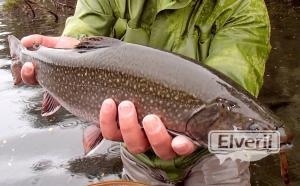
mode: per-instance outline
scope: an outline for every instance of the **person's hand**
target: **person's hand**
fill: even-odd
[[[73,39],[75,38],[65,37],[52,37],[40,35],[31,35],[25,37],[21,39],[21,43],[27,48],[31,47],[36,44],[44,46],[50,48],[72,48],[77,44],[79,43],[79,40]],[[30,84],[32,85],[37,84],[37,80],[35,78],[34,65],[30,62],[26,62],[23,66],[21,70],[21,75],[22,79],[26,84]]]
[[[133,103],[129,101],[124,101],[119,104],[118,109],[115,103],[112,99],[106,99],[103,103],[101,107],[100,114],[100,127],[104,138],[115,141],[119,141],[123,140],[127,146],[128,150],[133,153],[136,154],[145,152],[151,145],[152,150],[153,149],[157,156],[164,160],[169,160],[173,158],[177,155],[188,155],[192,153],[196,148],[193,142],[183,136],[177,136],[173,138],[170,136],[160,118],[155,115],[148,115],[143,119],[142,124],[144,131],[142,130],[137,118],[137,113],[135,107]],[[118,114],[119,128],[118,127],[116,118]]]

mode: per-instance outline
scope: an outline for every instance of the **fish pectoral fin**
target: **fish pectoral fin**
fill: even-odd
[[[120,40],[108,37],[98,36],[95,36],[91,37],[84,37],[81,39],[79,44],[75,46],[75,49],[90,49],[103,48],[110,47],[118,45],[122,43]]]
[[[41,115],[44,116],[50,116],[52,115],[60,109],[61,107],[60,103],[46,91],[44,94],[43,98],[42,107],[41,111],[42,111]]]

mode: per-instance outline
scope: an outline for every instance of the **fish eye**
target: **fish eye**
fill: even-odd
[[[254,122],[254,123],[249,126],[249,130],[263,130],[262,126],[257,123]]]

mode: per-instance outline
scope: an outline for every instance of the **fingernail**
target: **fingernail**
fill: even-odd
[[[124,101],[120,103],[119,107],[119,111],[123,113],[121,114],[123,114],[127,115],[132,113],[133,107],[132,103],[131,103],[127,101]]]
[[[146,131],[152,134],[160,131],[161,127],[159,118],[155,115],[147,115],[143,120],[143,125]]]
[[[181,136],[178,136],[173,139],[172,144],[173,149],[177,149],[175,151],[180,155],[186,155],[192,152],[194,148],[193,144],[189,143],[187,143],[187,139],[185,137]]]
[[[191,151],[191,146],[189,145],[187,145],[183,143],[179,144],[177,144],[177,148],[182,154],[186,154]]]
[[[24,63],[24,65],[25,69],[24,67],[25,71],[23,72],[27,75],[31,75],[33,71],[33,67],[32,63],[28,62]]]
[[[101,107],[102,111],[107,112],[109,112],[110,113],[114,105],[113,106],[114,102],[112,99],[107,99],[105,100],[104,100]]]

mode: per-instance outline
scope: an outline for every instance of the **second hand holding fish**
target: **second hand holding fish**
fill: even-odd
[[[177,136],[173,138],[170,135],[161,120],[155,115],[148,115],[144,118],[142,124],[145,131],[142,131],[137,119],[137,113],[133,103],[129,101],[123,101],[117,107],[115,103],[112,99],[106,99],[101,106],[100,115],[100,126],[103,137],[110,140],[117,141],[124,141],[129,151],[135,154],[142,153],[148,150],[150,144],[157,156],[164,160],[169,160],[175,157],[177,155],[189,155],[197,148],[190,140],[183,136]],[[80,42],[75,39],[67,37],[51,37],[39,35],[32,35],[23,38],[21,41],[24,46],[28,48],[33,47],[36,43],[50,48],[72,48]],[[28,84],[37,84],[34,74],[34,65],[30,62],[24,64],[21,70],[21,76],[23,81]],[[84,147],[86,152],[91,150],[93,144],[89,143],[89,140],[84,140]],[[98,128],[94,127],[90,130],[86,130],[91,134],[102,134],[94,131]],[[116,119],[117,113],[120,127],[118,129]],[[89,134],[85,134],[84,138],[89,136]]]

